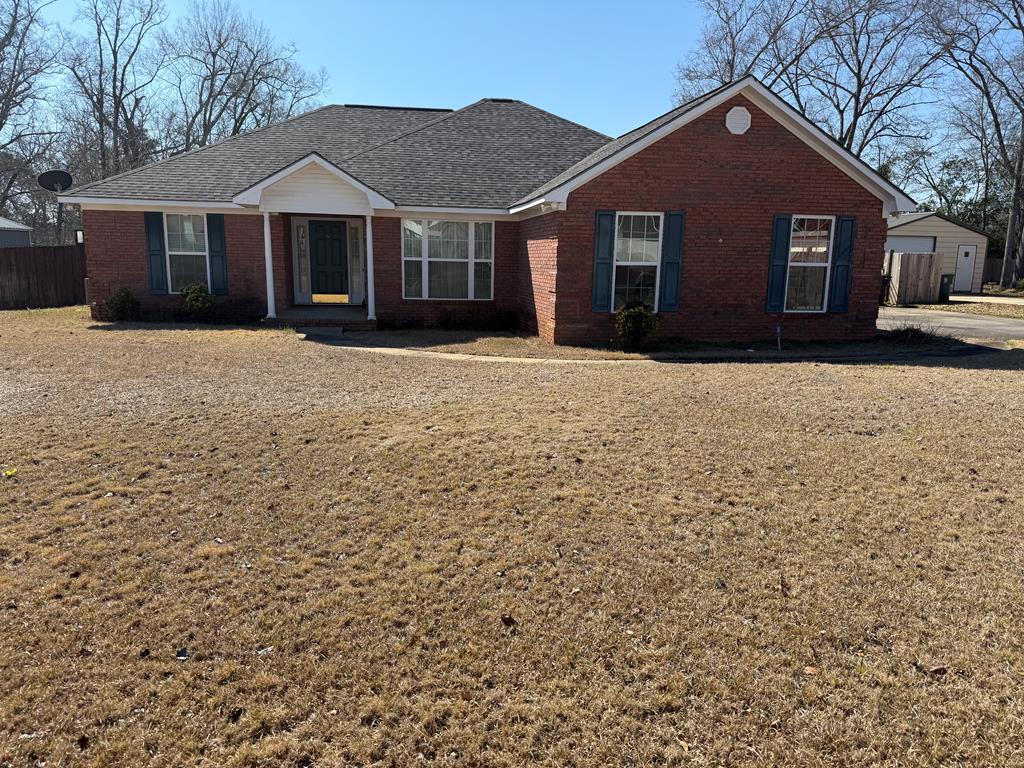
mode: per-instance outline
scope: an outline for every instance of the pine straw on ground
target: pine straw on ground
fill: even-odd
[[[926,304],[914,305],[919,309],[927,309],[948,312],[1018,319],[1024,319],[1024,304],[1002,304],[990,302],[952,302],[943,304]]]
[[[0,314],[0,471],[0,536],[0,651],[0,765],[173,766],[520,765],[1004,765],[1024,762],[1024,646],[1020,396],[1024,349],[918,365],[730,364],[527,365],[387,356],[321,345],[280,330],[94,329],[80,309]]]

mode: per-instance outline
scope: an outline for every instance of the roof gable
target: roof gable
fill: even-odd
[[[936,211],[922,211],[889,216],[888,221],[888,229],[891,230],[912,224],[918,223],[930,218],[939,218],[965,230],[981,235],[987,238],[988,234],[982,230],[958,220],[952,217]]]
[[[860,184],[882,200],[888,212],[917,208],[915,202],[905,193],[846,150],[800,113],[751,75],[694,99],[599,148],[585,158],[519,200],[511,207],[511,211],[521,211],[541,203],[565,203],[570,192],[738,95],[743,96]]]
[[[271,199],[271,209],[281,211],[319,213],[355,213],[367,215],[374,209],[390,209],[395,207],[392,201],[378,192],[315,153],[313,153],[269,176],[236,195],[231,202],[241,205],[262,205]],[[290,206],[297,202],[297,207]]]

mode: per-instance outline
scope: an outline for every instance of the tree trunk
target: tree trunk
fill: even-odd
[[[1024,278],[1024,238],[1021,238],[1022,210],[1024,206],[1024,160],[1024,131],[1022,133],[1013,170],[1013,182],[1008,221],[1001,282],[1002,287],[1007,288],[1011,287],[1015,281]]]

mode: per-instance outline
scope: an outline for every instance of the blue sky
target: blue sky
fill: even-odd
[[[483,97],[515,97],[614,136],[625,132],[671,108],[675,65],[698,39],[701,12],[692,2],[667,0],[630,4],[570,0],[516,3],[385,0],[381,2],[332,2],[328,0],[250,0],[242,5],[263,21],[282,40],[296,43],[303,65],[326,68],[331,76],[326,102],[442,107],[459,107]],[[48,9],[48,17],[65,25],[72,23],[76,6],[74,0],[59,0]],[[172,16],[177,16],[185,4],[179,0],[165,0]]]

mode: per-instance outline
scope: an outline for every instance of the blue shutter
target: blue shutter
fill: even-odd
[[[828,311],[839,313],[848,311],[852,272],[853,258],[853,247],[856,224],[855,218],[849,217],[840,217],[837,221],[837,227],[830,281],[829,306]]]
[[[768,288],[766,304],[766,311],[770,313],[784,312],[785,306],[785,295],[792,224],[792,215],[777,215],[774,220],[771,252],[768,279]]]
[[[685,216],[683,211],[666,212],[662,244],[659,306],[659,312],[674,312],[679,310],[681,278],[681,266],[683,251]]]
[[[611,311],[612,278],[616,213],[612,211],[597,211],[595,218],[595,253],[594,260],[592,306],[594,311],[601,312]]]
[[[149,271],[150,291],[154,294],[167,294],[167,268],[166,264],[163,216],[162,212],[145,212],[144,214]]]
[[[207,214],[206,218],[209,253],[210,275],[210,289],[212,294],[227,295],[227,279],[226,248],[224,230],[224,214]]]

